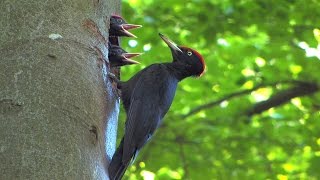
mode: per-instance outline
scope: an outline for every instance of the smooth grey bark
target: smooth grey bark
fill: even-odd
[[[115,148],[119,105],[119,101],[112,89],[112,85],[105,76],[107,69],[100,57],[106,57],[107,49],[104,41],[108,35],[108,18],[111,14],[120,10],[120,0],[66,0],[62,1],[24,0],[1,0],[0,5],[0,140],[0,179],[107,179],[107,167],[110,158]],[[92,22],[95,27],[88,25],[88,21]]]

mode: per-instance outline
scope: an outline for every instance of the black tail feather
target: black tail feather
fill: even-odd
[[[123,139],[122,139],[120,144],[115,153],[113,156],[108,169],[109,175],[110,180],[121,180],[128,166],[128,163],[124,164],[122,161],[123,149]]]

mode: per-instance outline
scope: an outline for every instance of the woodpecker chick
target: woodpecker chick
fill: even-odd
[[[126,65],[139,64],[139,62],[132,60],[133,57],[141,55],[143,53],[129,53],[124,50],[120,47],[115,45],[109,44],[109,52],[108,56],[111,68],[112,67],[117,67]]]
[[[136,38],[136,36],[127,30],[143,27],[141,26],[143,25],[128,24],[121,16],[117,15],[112,15],[110,18],[110,23],[109,36],[123,36],[132,37]]]
[[[118,86],[121,90],[121,97],[127,116],[124,135],[119,146],[114,154],[108,169],[110,179],[115,180],[121,179],[130,163],[134,160],[140,150],[151,138],[155,131],[160,125],[163,118],[169,109],[174,98],[178,82],[187,77],[194,76],[201,76],[205,70],[205,62],[201,55],[196,51],[190,48],[182,46],[178,46],[168,38],[161,34],[159,34],[162,39],[168,46],[171,50],[173,61],[169,63],[162,63],[150,65],[139,72],[126,82],[122,82],[118,81]]]

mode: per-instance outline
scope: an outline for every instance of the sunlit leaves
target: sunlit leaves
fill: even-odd
[[[249,118],[244,114],[254,103],[266,100],[274,94],[289,87],[287,84],[263,87],[252,92],[223,102],[187,117],[182,116],[198,106],[212,102],[231,93],[250,89],[258,85],[289,80],[301,80],[319,82],[320,56],[320,31],[317,23],[320,22],[320,2],[311,0],[307,1],[282,1],[222,0],[160,1],[123,0],[123,14],[128,22],[142,24],[143,28],[133,31],[139,39],[122,38],[122,44],[128,52],[145,52],[142,56],[136,58],[142,65],[123,67],[121,75],[122,79],[126,80],[143,67],[153,63],[166,62],[171,60],[170,51],[158,36],[158,31],[166,34],[179,44],[186,45],[198,50],[204,57],[208,68],[206,74],[199,79],[193,78],[186,79],[179,84],[175,100],[162,125],[154,137],[141,152],[133,166],[125,176],[134,179],[216,179],[315,179],[320,176],[320,136],[319,132],[320,108],[320,93],[311,96],[295,98],[285,105],[273,108]],[[137,165],[143,161],[144,166]]]

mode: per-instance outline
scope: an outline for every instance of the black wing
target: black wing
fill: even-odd
[[[159,88],[164,80],[155,83],[154,81],[160,81],[162,73],[166,73],[160,65],[156,66],[152,66],[145,71],[140,77],[133,90],[128,111],[124,138],[123,159],[122,159],[124,163],[128,163],[131,159],[136,153],[150,138],[154,132],[158,125],[161,119],[161,113],[160,108],[161,96],[159,93],[160,88]]]

